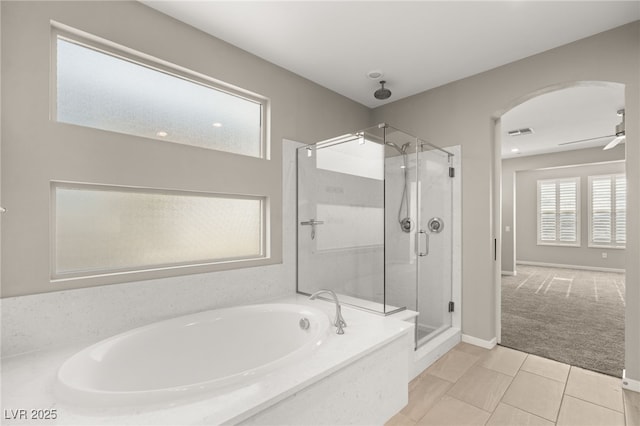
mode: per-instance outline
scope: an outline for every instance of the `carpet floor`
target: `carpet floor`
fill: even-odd
[[[625,274],[605,272],[517,265],[517,276],[502,276],[502,345],[522,351],[621,378],[624,364],[624,312]]]

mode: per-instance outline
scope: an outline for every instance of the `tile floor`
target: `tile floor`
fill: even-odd
[[[409,404],[388,422],[387,426],[412,425],[494,425],[515,426],[519,425],[640,426],[640,394],[621,389],[620,379],[499,346],[488,350],[461,342],[409,384]]]

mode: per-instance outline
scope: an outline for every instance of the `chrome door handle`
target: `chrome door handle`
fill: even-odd
[[[418,239],[419,239],[421,234],[425,236],[425,252],[418,251],[418,256],[423,257],[428,255],[429,253],[429,234],[424,230],[420,230],[418,233]]]

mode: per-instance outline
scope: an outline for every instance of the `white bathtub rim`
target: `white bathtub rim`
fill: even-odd
[[[80,346],[80,342],[55,349],[49,348],[16,357],[2,358],[8,361],[9,367],[3,370],[4,375],[3,382],[12,383],[12,392],[5,403],[14,406],[32,406],[45,404],[59,409],[59,421],[69,425],[86,425],[90,424],[111,425],[133,424],[140,425],[211,424],[236,424],[328,377],[333,373],[409,333],[412,324],[392,318],[377,315],[343,306],[343,314],[348,324],[344,335],[338,336],[331,330],[321,357],[315,356],[266,375],[264,381],[252,386],[217,395],[202,394],[193,398],[155,406],[138,407],[128,406],[119,409],[93,408],[84,408],[58,400],[51,391],[57,369],[65,359],[87,345]],[[309,301],[304,295],[293,294],[288,296],[276,296],[256,303],[276,303],[299,304],[320,308],[332,319],[336,308],[332,303],[322,300]]]
[[[54,384],[54,393],[62,402],[82,408],[93,408],[114,409],[130,407],[147,408],[184,403],[190,400],[200,399],[230,392],[241,387],[249,387],[260,379],[289,364],[311,354],[325,344],[331,329],[329,316],[322,310],[309,305],[292,303],[277,303],[273,302],[216,309],[170,318],[123,332],[85,347],[65,360],[56,372],[56,380]],[[87,387],[66,385],[62,376],[64,368],[74,359],[98,347],[119,339],[160,327],[164,324],[178,320],[183,321],[199,318],[215,312],[232,311],[236,313],[256,310],[266,311],[281,309],[304,312],[320,318],[321,322],[311,341],[282,357],[264,364],[249,372],[244,371],[216,380],[210,380],[174,387],[135,391],[117,391],[97,390]]]

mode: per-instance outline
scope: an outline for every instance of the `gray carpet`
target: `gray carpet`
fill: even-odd
[[[621,378],[624,364],[624,310],[625,274],[615,273],[518,265],[517,276],[502,276],[502,338],[501,345],[587,369]]]

